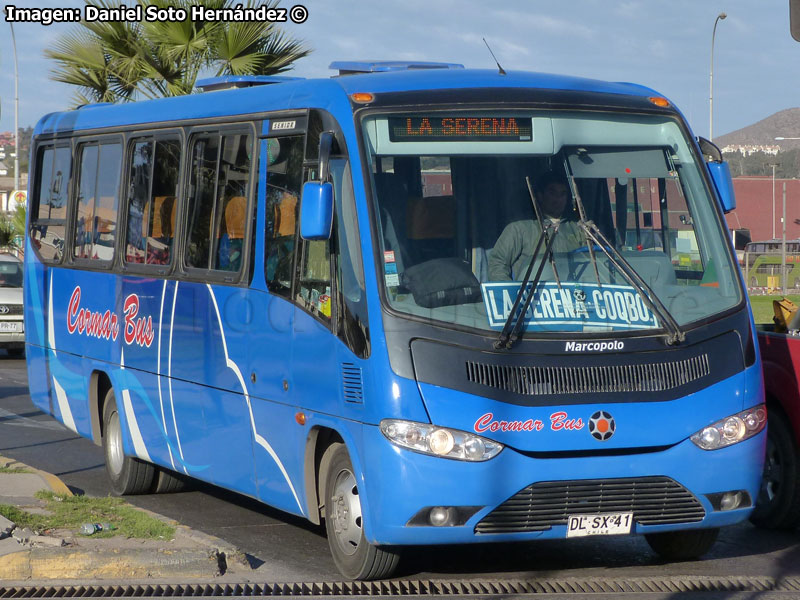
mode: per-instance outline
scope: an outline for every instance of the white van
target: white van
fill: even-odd
[[[23,295],[23,276],[22,261],[10,254],[0,254],[0,348],[6,349],[10,356],[21,357],[24,353]]]

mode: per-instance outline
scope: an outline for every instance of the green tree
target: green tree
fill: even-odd
[[[54,80],[78,86],[74,104],[79,105],[94,102],[115,102],[180,95],[192,93],[199,74],[205,70],[219,75],[274,75],[290,70],[294,62],[310,53],[301,41],[288,37],[275,23],[265,22],[191,21],[190,8],[197,0],[136,0],[144,12],[147,6],[184,8],[188,19],[178,22],[82,22],[73,30],[58,38],[44,54],[57,64],[50,74]],[[203,5],[209,9],[232,8],[241,3],[245,8],[278,7],[278,0],[259,1],[255,0],[207,0]],[[84,0],[101,8],[119,8],[119,3],[112,0]]]

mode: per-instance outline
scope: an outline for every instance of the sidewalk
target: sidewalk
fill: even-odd
[[[177,529],[173,540],[131,540],[119,535],[108,538],[98,538],[81,535],[78,531],[66,530],[47,531],[40,534],[18,527],[0,515],[0,585],[53,581],[102,580],[142,580],[165,579],[186,581],[195,580],[210,580],[228,573],[245,575],[249,570],[246,561],[235,548],[220,540],[188,528],[154,513],[147,512],[151,516],[168,523]],[[56,476],[0,456],[0,467],[3,471],[22,470],[26,472],[0,472],[0,504],[12,505],[31,513],[43,513],[45,502],[35,497],[36,491],[49,490],[59,494],[73,495],[66,485]]]

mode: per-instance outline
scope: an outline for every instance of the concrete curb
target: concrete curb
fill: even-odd
[[[13,467],[18,467],[24,469],[32,474],[38,475],[44,482],[49,489],[55,493],[72,496],[73,494],[66,484],[56,476],[47,472],[35,468],[15,460],[0,455],[0,466]],[[0,476],[4,475],[0,472]]]
[[[150,548],[126,547],[128,540],[85,538],[86,547],[79,545],[56,547],[19,545],[13,538],[0,539],[0,582],[19,581],[28,584],[33,580],[50,581],[143,579],[193,579],[208,580],[219,577],[229,571],[242,573],[251,570],[242,553],[222,540],[195,530],[156,513],[131,505],[135,509],[175,527],[176,531],[173,541],[151,544]],[[43,488],[60,494],[73,495],[67,486],[56,476],[10,459],[0,456],[0,466],[12,466],[26,469],[28,481],[31,473],[39,476]],[[21,474],[0,474],[0,483],[5,477],[10,481]],[[4,486],[11,490],[13,485]],[[16,501],[26,501],[21,497]]]
[[[32,548],[4,556],[0,560],[0,580],[49,580],[92,579],[159,578],[175,577],[184,578],[200,578],[215,577],[221,574],[221,559],[224,566],[224,558],[215,551],[177,549],[139,550],[120,550],[116,549],[90,550],[67,548]]]

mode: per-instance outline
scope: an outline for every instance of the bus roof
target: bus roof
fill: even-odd
[[[288,79],[284,82],[238,89],[233,89],[114,105],[106,103],[88,105],[77,110],[47,114],[36,125],[34,135],[66,133],[75,131],[132,125],[143,125],[206,118],[253,114],[276,110],[304,109],[309,107],[326,109],[332,112],[343,109],[350,110],[349,96],[356,92],[384,93],[432,90],[447,90],[491,88],[521,88],[595,93],[644,97],[658,94],[650,88],[629,83],[615,83],[583,78],[541,73],[514,71],[501,75],[497,70],[457,69],[422,69],[418,70],[397,70],[342,76],[323,79]]]

